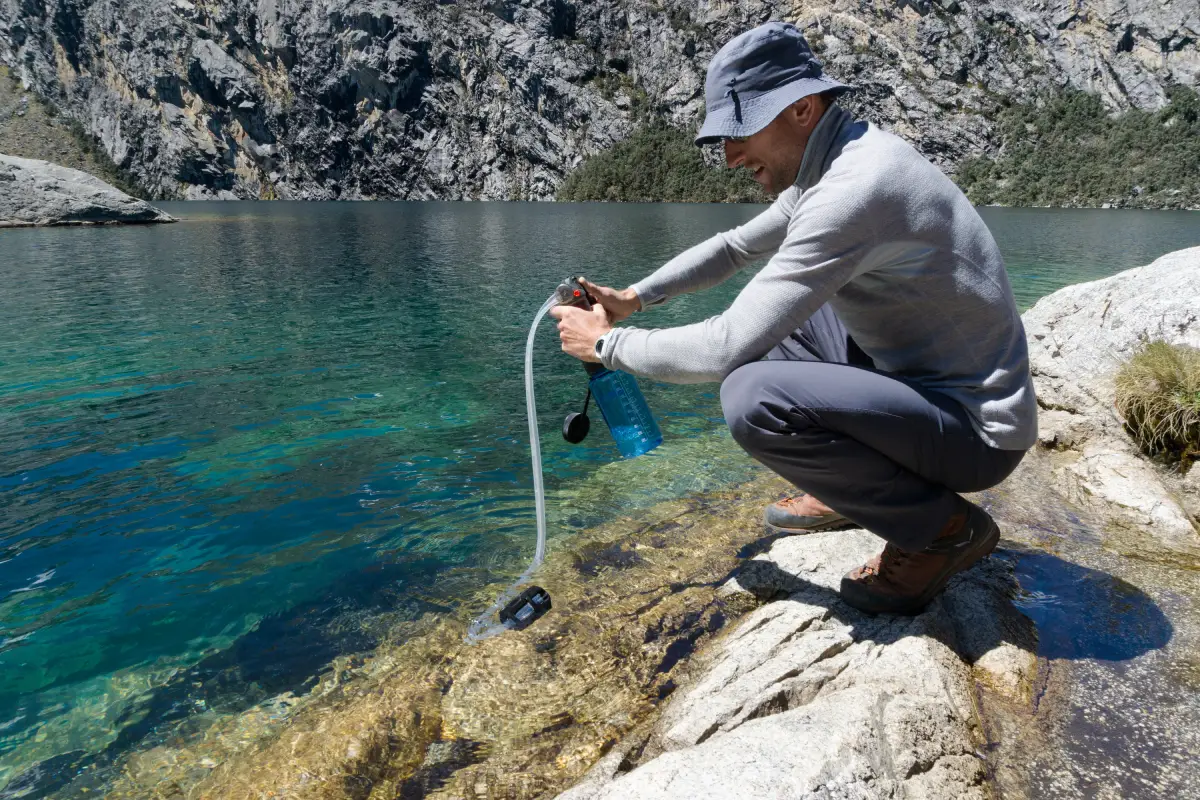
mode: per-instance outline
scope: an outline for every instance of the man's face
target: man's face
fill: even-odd
[[[738,139],[726,138],[724,144],[727,166],[731,168],[743,167],[753,172],[753,177],[769,194],[776,195],[791,186],[796,180],[809,136],[823,109],[818,98],[812,97],[799,101],[786,109],[764,128],[749,137]]]

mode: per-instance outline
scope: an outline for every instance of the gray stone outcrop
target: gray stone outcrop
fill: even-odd
[[[1072,500],[1086,505],[1101,502],[1113,504],[1127,521],[1147,526],[1166,543],[1182,544],[1193,540],[1198,509],[1190,486],[1197,479],[1167,474],[1139,456],[1113,406],[1115,370],[1148,338],[1200,348],[1200,247],[1167,254],[1152,263],[1101,280],[1070,286],[1044,298],[1024,315],[1033,372],[1042,411],[1040,434],[1043,444],[1078,451],[1078,458],[1059,469],[1059,476]]]
[[[696,660],[693,681],[673,695],[651,730],[620,744],[559,800],[657,800],[750,797],[796,798],[986,797],[985,765],[979,750],[981,723],[976,691],[1019,709],[1030,707],[1038,679],[1037,632],[1011,601],[1018,590],[1011,561],[1001,552],[952,581],[946,592],[916,618],[862,615],[839,601],[836,591],[841,574],[878,552],[882,542],[864,530],[849,530],[783,537],[751,561],[724,587],[726,592],[749,592],[766,602]],[[1196,344],[1200,286],[1200,247],[1164,256],[1150,265],[1103,280],[1066,288],[1043,299],[1025,315],[1039,394],[1062,437],[1047,433],[1042,444],[1057,451],[1049,491],[1086,505],[1089,513],[1148,532],[1167,548],[1196,553],[1200,530],[1176,498],[1196,490],[1196,468],[1176,486],[1166,472],[1138,454],[1110,411],[1112,370],[1145,336]],[[1001,525],[1019,541],[1036,540],[1041,532],[1022,510]]]
[[[86,173],[39,160],[18,158],[0,155],[0,227],[16,227],[46,225],[79,225],[88,224],[173,222],[173,218],[147,203],[129,196],[99,179]]]
[[[770,18],[791,21],[803,27],[830,73],[861,87],[855,110],[901,134],[944,168],[998,146],[990,119],[1005,100],[1025,101],[1051,88],[1069,86],[1099,94],[1112,109],[1161,107],[1169,85],[1196,86],[1200,79],[1200,5],[1166,0],[883,0],[855,5],[752,0],[736,3],[665,0],[654,3],[563,0],[345,0],[316,4],[282,0],[145,0],[0,0],[0,61],[99,139],[112,159],[157,196],[314,199],[551,198],[563,176],[581,160],[627,136],[647,111],[687,127],[702,115],[704,70],[716,49],[733,35]]]
[[[997,690],[1018,698],[1028,693],[1035,667],[1032,626],[1008,601],[1015,587],[1010,565],[997,559],[957,580],[943,597],[917,618],[864,615],[840,602],[835,591],[842,574],[877,552],[882,542],[864,530],[850,530],[782,538],[746,566],[725,591],[784,596],[750,614],[708,659],[693,686],[676,694],[646,741],[633,741],[604,759],[583,782],[560,796],[561,800],[588,800],[759,797],[984,797],[984,764],[977,753],[971,664]]]
[[[1093,415],[1109,409],[1114,398],[1112,379],[1117,367],[1130,357],[1147,337],[1200,348],[1200,246],[1168,254],[1145,266],[1131,269],[1108,278],[1066,287],[1038,301],[1023,317],[1030,348],[1031,367],[1037,387],[1039,401],[1044,409],[1065,411],[1074,415]]]

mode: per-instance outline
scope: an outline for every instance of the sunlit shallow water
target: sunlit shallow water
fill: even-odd
[[[530,318],[557,281],[573,272],[623,286],[681,249],[758,211],[746,206],[446,204],[186,204],[168,208],[186,221],[167,227],[10,231],[0,241],[0,496],[0,784],[35,764],[70,772],[80,755],[152,741],[158,727],[216,705],[232,711],[286,691],[301,692],[338,655],[366,651],[430,613],[453,612],[481,586],[516,575],[533,552],[533,513],[520,358]],[[714,386],[678,387],[642,382],[667,441],[652,455],[622,463],[602,427],[577,448],[555,436],[563,415],[583,403],[585,373],[558,351],[548,324],[535,354],[546,463],[551,549],[569,547],[573,532],[657,502],[735,483],[758,473],[725,434]],[[1104,276],[1200,241],[1200,214],[1116,211],[986,210],[1023,306],[1061,285]],[[702,319],[728,302],[745,278],[673,303],[646,318],[662,325]],[[152,708],[154,692],[189,667],[204,691],[178,694],[171,708]]]
[[[1125,522],[1107,505],[1074,488],[1061,466],[1075,456],[1036,449],[1001,486],[984,493],[981,500],[1000,521],[1005,541],[997,557],[1012,560],[1020,587],[1014,603],[1036,624],[1038,671],[1027,704],[1018,706],[983,695],[984,724],[993,793],[998,797],[1052,800],[1080,797],[1158,798],[1199,796],[1194,778],[1196,753],[1200,751],[1200,733],[1194,723],[1200,713],[1200,539],[1159,541],[1153,532]]]

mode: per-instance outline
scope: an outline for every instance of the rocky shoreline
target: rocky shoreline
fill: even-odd
[[[1198,738],[1186,728],[1187,712],[1153,736],[1158,762],[1153,776],[1134,764],[1125,774],[1098,775],[1073,764],[1051,721],[1085,698],[1087,686],[1039,640],[1038,613],[1022,614],[1013,601],[1030,592],[1013,577],[1022,549],[1035,554],[1053,540],[1059,553],[1070,552],[1070,534],[1101,537],[1104,549],[1119,549],[1131,539],[1142,558],[1152,556],[1190,576],[1200,559],[1200,474],[1174,475],[1138,454],[1112,410],[1112,371],[1147,337],[1200,347],[1200,247],[1100,281],[1071,286],[1044,298],[1024,315],[1042,412],[1042,445],[1003,486],[978,497],[999,520],[1005,537],[999,554],[954,581],[945,594],[915,619],[864,616],[836,598],[838,577],[877,550],[880,542],[864,530],[786,537],[745,566],[724,590],[779,597],[753,612],[700,657],[707,663],[697,682],[671,699],[660,718],[642,737],[624,742],[561,800],[757,797],[986,797],[988,785],[1002,796],[1196,796],[1185,766]],[[1147,593],[1129,587],[1151,628],[1149,642],[1133,644],[1146,629],[1121,631],[1102,644],[1134,663],[1180,639],[1182,668],[1193,683],[1200,594],[1193,585],[1179,616],[1168,620]],[[1065,574],[1087,568],[1063,559],[1050,571]],[[1040,740],[1051,752],[1030,754],[1022,743]],[[1092,712],[1104,713],[1106,697],[1091,698]],[[1119,763],[1133,757],[1114,744],[1113,760]],[[1098,646],[1079,660],[1105,658]],[[1118,616],[1119,621],[1140,626],[1145,620]],[[1112,609],[1094,608],[1084,612],[1106,616]]]
[[[99,179],[81,171],[56,165],[42,160],[18,158],[0,154],[0,228],[15,227],[71,225],[167,223],[175,221],[173,217],[143,201],[132,197]]]
[[[999,520],[1004,538],[996,555],[961,576],[918,617],[867,617],[840,602],[835,587],[841,574],[879,548],[879,540],[862,530],[763,538],[761,505],[789,488],[769,474],[736,488],[659,505],[571,536],[570,547],[553,547],[537,578],[554,596],[554,611],[527,629],[468,646],[462,639],[472,610],[485,607],[500,587],[485,587],[456,613],[432,613],[407,624],[371,656],[340,657],[314,688],[269,698],[248,710],[207,709],[127,751],[96,759],[50,789],[49,770],[19,776],[0,796],[104,796],[114,798],[467,798],[520,799],[994,797],[1197,797],[1190,764],[1200,746],[1200,535],[1200,469],[1177,477],[1138,454],[1111,411],[1111,370],[1144,335],[1200,345],[1200,247],[1103,280],[1069,287],[1045,298],[1024,315],[1042,409],[1041,443],[1004,485],[974,497]]]

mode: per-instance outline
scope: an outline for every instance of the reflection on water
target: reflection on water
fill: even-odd
[[[556,282],[572,272],[620,285],[636,279],[684,247],[757,212],[748,206],[644,206],[396,204],[189,204],[169,208],[186,222],[169,227],[12,231],[0,242],[0,530],[0,784],[18,774],[35,797],[82,770],[95,772],[186,728],[218,737],[245,731],[226,719],[283,719],[294,699],[338,672],[332,665],[408,638],[475,602],[482,587],[514,577],[532,553],[532,507],[520,364],[529,317]],[[642,383],[667,442],[649,456],[622,462],[604,434],[573,448],[551,434],[545,437],[551,551],[570,547],[579,531],[661,501],[722,487],[758,474],[725,433],[715,388]],[[1143,263],[1164,251],[1200,242],[1198,215],[986,209],[1024,303],[1052,287]],[[548,325],[535,352],[542,428],[552,433],[578,402],[584,376],[557,348]],[[667,325],[700,319],[722,308],[748,275],[656,311],[646,322]],[[623,550],[580,557],[613,568],[644,554]],[[447,745],[449,762],[477,757],[472,745]]]
[[[1065,209],[981,208],[980,213],[1000,245],[1018,304],[1024,310],[1039,298],[1067,285],[1102,278],[1123,270],[1149,263],[1165,253],[1200,245],[1200,213],[1191,211],[1149,211]]]

